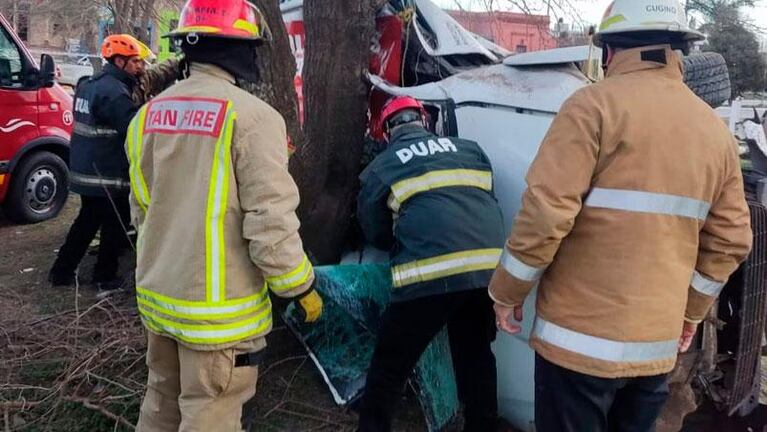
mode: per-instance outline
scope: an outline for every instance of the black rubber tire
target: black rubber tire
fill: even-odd
[[[60,157],[53,153],[45,151],[39,151],[25,156],[15,168],[12,173],[12,180],[3,207],[4,213],[9,220],[18,223],[36,223],[56,217],[66,202],[68,195],[68,167]],[[52,177],[55,181],[55,187],[49,203],[41,208],[35,209],[28,198],[28,185],[34,176],[39,175],[43,171],[48,182]]]
[[[688,56],[683,58],[684,70],[684,81],[693,92],[712,107],[717,107],[728,101],[731,96],[731,85],[728,70],[725,60],[720,53],[709,52],[708,52]]]

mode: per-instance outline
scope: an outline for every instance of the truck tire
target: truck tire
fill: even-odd
[[[731,98],[731,85],[728,71],[726,63],[724,59],[720,54],[712,52],[691,55],[683,58],[684,70],[684,81],[693,92],[712,107],[718,107]]]
[[[57,216],[65,204],[68,194],[68,167],[60,157],[53,153],[45,151],[38,151],[24,157],[13,171],[12,178],[3,208],[6,215],[11,221],[18,223],[37,223]]]

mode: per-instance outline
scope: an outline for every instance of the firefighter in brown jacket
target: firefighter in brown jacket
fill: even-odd
[[[650,431],[668,394],[666,375],[673,369],[678,351],[686,351],[698,326],[730,275],[749,253],[752,235],[735,140],[713,110],[693,94],[683,82],[680,58],[675,51],[704,36],[688,28],[682,6],[675,0],[616,0],[608,9],[594,42],[605,50],[606,80],[578,91],[565,102],[545,138],[527,176],[528,188],[489,291],[495,302],[497,326],[511,334],[521,331],[522,304],[537,283],[537,316],[529,340],[536,353],[536,431],[544,432]]]
[[[131,215],[138,230],[136,283],[138,310],[148,332],[147,363],[150,374],[137,428],[139,432],[192,431],[239,431],[243,404],[255,394],[259,359],[273,322],[269,293],[298,300],[297,305],[308,323],[317,320],[322,312],[322,300],[312,288],[313,270],[302,248],[295,211],[299,201],[297,188],[287,170],[286,129],[281,116],[264,102],[239,88],[258,79],[255,58],[257,45],[269,37],[265,22],[257,8],[245,0],[189,0],[181,13],[179,26],[170,36],[178,39],[189,68],[189,76],[153,99],[138,112],[129,126],[126,148],[130,163]]]

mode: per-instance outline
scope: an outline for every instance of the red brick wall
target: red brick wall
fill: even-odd
[[[495,43],[512,52],[522,51],[523,50],[528,52],[556,48],[556,41],[551,34],[549,29],[550,23],[549,17],[544,15],[531,15],[509,12],[480,12],[446,11],[466,29],[481,36],[491,40]]]

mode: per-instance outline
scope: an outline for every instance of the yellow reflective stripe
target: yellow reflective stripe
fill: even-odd
[[[131,189],[135,199],[144,213],[146,213],[150,201],[150,197],[146,183],[140,166],[143,147],[143,128],[146,116],[146,109],[142,108],[130,123],[127,135],[128,147],[128,155],[130,163],[129,174]]]
[[[162,318],[151,311],[139,305],[138,309],[141,314],[143,321],[150,329],[160,333],[165,333],[173,336],[182,341],[194,344],[220,344],[242,340],[266,331],[272,323],[271,308],[266,310],[248,319],[226,324],[185,324]]]
[[[195,33],[193,32],[202,33],[216,33],[221,32],[220,28],[212,26],[205,26],[199,25],[201,26],[190,26],[180,27],[176,29],[173,33]]]
[[[166,296],[146,289],[141,287],[136,288],[137,293],[154,298],[161,302],[176,306],[201,307],[206,307],[210,306],[223,307],[243,304],[262,294],[266,288],[265,284],[260,292],[252,296],[224,301],[217,303],[214,305],[201,301],[196,301],[184,300]]]
[[[498,264],[503,249],[490,248],[458,252],[439,256],[398,265],[392,268],[392,278],[394,287],[400,287],[419,282],[424,282],[464,273],[481,270],[493,270]]]
[[[149,295],[145,292],[137,292],[137,302],[142,305],[150,308],[159,313],[177,318],[192,320],[214,320],[229,319],[251,314],[265,307],[270,307],[271,303],[268,297],[268,292],[265,284],[260,293],[239,300],[238,304],[222,305],[219,303],[214,305],[200,304],[192,306],[174,304],[158,299],[156,295]]]
[[[240,19],[239,19],[234,22],[233,27],[247,32],[255,36],[259,35],[259,28],[256,24]]]
[[[153,301],[138,296],[137,302],[140,306],[151,309],[155,313],[165,315],[169,317],[193,321],[219,321],[228,320],[236,318],[240,318],[260,312],[271,307],[271,303],[263,299],[254,303],[245,309],[227,313],[199,314],[188,314],[186,313],[164,308],[152,302]]]
[[[599,30],[601,31],[605,30],[611,26],[618,23],[625,21],[626,21],[626,18],[621,14],[617,15],[615,15],[605,19],[601,22]]]
[[[207,301],[216,303],[225,300],[225,269],[226,263],[224,233],[224,225],[228,196],[229,180],[230,152],[233,128],[233,124],[237,117],[230,102],[227,107],[227,113],[224,122],[224,129],[215,144],[208,196],[206,215],[206,297]]]
[[[402,204],[408,199],[419,193],[440,188],[462,186],[474,187],[489,191],[492,190],[492,174],[490,171],[466,169],[453,169],[449,170],[437,170],[415,177],[406,179],[393,184],[391,188],[391,194],[388,201],[388,205],[393,211],[397,212]]]
[[[223,324],[197,323],[198,324],[186,323],[182,323],[160,317],[151,311],[145,309],[140,306],[139,308],[142,312],[151,316],[156,322],[167,326],[171,326],[175,328],[193,331],[214,331],[237,330],[255,322],[259,321],[265,316],[269,315],[271,310],[269,309],[247,319]]]
[[[276,292],[287,291],[299,287],[308,281],[312,273],[312,265],[305,254],[300,265],[293,270],[283,275],[267,277],[266,280],[272,290]]]

